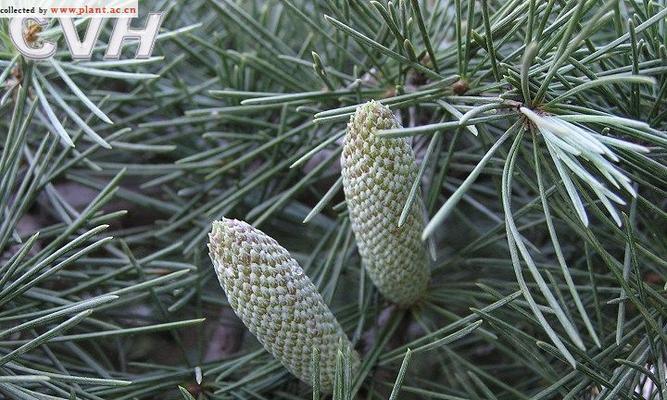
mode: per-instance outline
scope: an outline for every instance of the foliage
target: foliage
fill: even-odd
[[[231,313],[204,247],[212,222],[223,217],[243,219],[279,239],[311,278],[362,356],[360,372],[352,377],[341,352],[334,398],[525,399],[664,399],[667,395],[667,232],[667,101],[667,5],[664,1],[578,0],[383,1],[333,0],[197,0],[142,2],[142,10],[167,12],[153,58],[133,61],[134,44],[128,43],[122,61],[102,60],[104,45],[96,50],[92,61],[72,62],[63,46],[53,61],[30,62],[16,53],[2,24],[0,125],[0,393],[7,399],[133,399],[137,398],[304,399],[320,396],[294,378],[251,337]],[[429,219],[422,236],[436,252],[430,287],[423,305],[404,311],[389,305],[376,291],[361,265],[343,196],[339,162],[345,125],[358,105],[374,99],[392,109],[403,126],[379,132],[382,138],[410,137],[420,167],[404,210],[409,210],[420,186]],[[40,34],[63,42],[58,24]]]

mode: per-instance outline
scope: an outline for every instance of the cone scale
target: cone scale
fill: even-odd
[[[420,237],[424,225],[420,194],[415,200],[403,225],[398,227],[399,219],[418,171],[413,150],[406,139],[383,139],[376,136],[377,130],[401,127],[392,112],[386,107],[373,100],[357,108],[348,125],[341,159],[343,186],[352,227],[363,263],[371,279],[385,298],[401,306],[408,307],[419,301],[426,291],[430,277],[428,256],[425,246]]]
[[[264,347],[294,375],[303,381],[312,384],[312,359],[313,347],[320,350],[320,384],[323,391],[331,391],[335,374],[337,349],[352,346],[340,325],[313,284],[290,254],[272,238],[244,222],[230,219],[214,222],[209,238],[209,253],[214,265],[216,274],[233,310]],[[351,366],[354,374],[360,364],[357,352],[351,351]]]

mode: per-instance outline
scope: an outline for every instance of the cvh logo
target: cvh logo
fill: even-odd
[[[163,18],[164,13],[149,13],[145,27],[141,28],[131,28],[131,18],[127,17],[115,18],[115,24],[103,59],[120,59],[124,40],[138,40],[139,44],[134,58],[145,59],[151,56]],[[42,17],[29,17],[27,18],[11,18],[9,25],[9,32],[13,43],[19,52],[29,59],[40,60],[47,59],[53,56],[57,50],[57,44],[53,41],[44,39],[39,41],[35,40],[32,33],[26,34],[26,29],[29,23],[33,23],[29,30],[36,28],[40,30],[48,25],[49,19]],[[64,17],[58,19],[60,25],[71,56],[76,60],[90,59],[102,29],[107,20],[106,18],[91,18],[83,38],[80,38],[72,18]]]

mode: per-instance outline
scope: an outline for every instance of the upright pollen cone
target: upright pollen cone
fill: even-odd
[[[413,150],[406,139],[383,139],[375,135],[376,131],[401,127],[393,114],[387,107],[372,101],[357,108],[348,125],[341,159],[343,186],[352,227],[364,265],[370,277],[384,297],[400,306],[407,307],[418,301],[425,293],[430,277],[428,254],[420,236],[424,228],[424,220],[421,208],[421,196],[418,194],[403,225],[399,227],[398,222],[409,195],[410,189],[417,176],[418,171]]]
[[[320,383],[322,390],[331,391],[335,374],[337,352],[340,346],[352,346],[340,325],[313,284],[290,254],[272,238],[244,222],[230,219],[214,222],[209,238],[209,253],[220,283],[233,310],[264,347],[294,375],[303,381],[312,385],[312,355],[314,347],[320,350]],[[359,358],[356,352],[351,350],[351,369],[354,374],[359,367]]]

